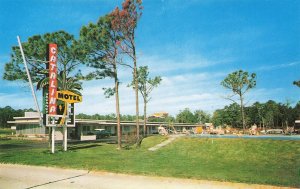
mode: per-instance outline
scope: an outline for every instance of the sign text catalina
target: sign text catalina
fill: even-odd
[[[49,111],[48,111],[50,115],[56,115],[56,101],[57,83],[57,45],[55,44],[49,44],[49,94],[48,105]]]

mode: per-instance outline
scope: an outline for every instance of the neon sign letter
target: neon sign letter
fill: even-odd
[[[49,102],[48,106],[49,114],[52,115],[56,115],[56,101],[57,83],[57,45],[55,44],[49,44],[49,98],[48,102]]]

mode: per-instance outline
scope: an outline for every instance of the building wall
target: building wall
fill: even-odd
[[[36,125],[17,125],[16,128],[16,134],[19,135],[43,135],[47,134],[46,130],[49,130],[45,127],[43,127]]]
[[[70,127],[68,129],[68,138],[76,139],[80,139],[81,136],[86,136],[94,133],[95,129],[104,129],[110,132],[115,137],[117,133],[117,127],[115,121],[100,120],[80,120],[80,119],[76,121],[76,125],[74,128]],[[30,136],[37,135],[35,136],[44,135],[48,135],[50,129],[47,127],[43,127],[39,126],[38,118],[26,117],[23,118],[15,118],[16,121],[11,121],[11,125],[12,124],[16,125],[16,132],[19,136],[20,134],[25,135],[32,135]],[[176,123],[172,126],[167,123],[163,122],[148,122],[147,125],[147,134],[158,134],[158,126],[163,126],[172,133],[175,130],[181,132],[184,130],[191,130],[198,125],[186,124]],[[131,121],[125,121],[121,123],[122,131],[123,135],[128,135],[136,133],[136,127],[135,122]],[[140,134],[143,134],[143,125],[140,121]],[[29,121],[35,123],[28,123]]]

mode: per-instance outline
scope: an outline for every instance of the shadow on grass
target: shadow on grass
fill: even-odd
[[[5,137],[0,136],[0,141],[4,141],[11,140],[10,138],[5,136]]]
[[[101,144],[87,144],[83,145],[76,145],[68,146],[67,152],[77,152],[77,150],[85,149],[94,148],[102,146]],[[56,155],[58,153],[66,153],[63,149],[63,147],[61,146],[56,145],[55,150]],[[47,149],[42,152],[44,154],[52,154],[51,149]]]
[[[100,144],[91,144],[87,145],[76,145],[68,147],[68,150],[72,150],[73,151],[75,150],[86,149],[98,147],[103,145]]]
[[[1,146],[0,144],[0,149],[1,151],[14,150],[29,150],[27,149],[32,147],[31,145],[19,144],[2,144]]]

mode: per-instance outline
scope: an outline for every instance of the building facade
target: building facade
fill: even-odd
[[[77,140],[81,140],[83,136],[88,136],[93,134],[96,129],[104,129],[110,132],[112,136],[117,134],[117,122],[114,120],[101,120],[79,119],[75,119],[75,127],[68,127],[68,138]],[[40,126],[39,117],[36,112],[26,112],[24,117],[14,117],[14,121],[10,121],[7,123],[11,124],[11,128],[15,129],[17,135],[21,135],[35,137],[47,137],[50,131],[49,127]],[[194,129],[199,125],[192,124],[178,123],[172,123],[172,124],[164,122],[147,122],[146,126],[147,134],[158,134],[158,127],[163,127],[170,133],[176,133],[186,131],[190,131]],[[136,133],[136,121],[122,121],[121,126],[122,134],[125,135]],[[143,120],[140,120],[139,124],[140,126],[140,134],[144,133],[143,132]],[[57,132],[61,132],[61,127],[57,126]]]

